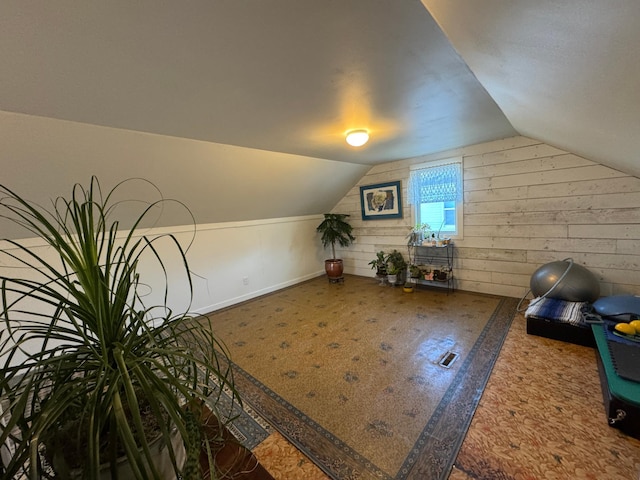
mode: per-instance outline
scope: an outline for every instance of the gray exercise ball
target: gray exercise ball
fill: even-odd
[[[543,265],[536,270],[533,274],[530,281],[530,287],[532,292],[535,297],[545,296],[549,298],[553,298],[573,302],[593,302],[599,298],[600,292],[600,286],[598,281],[594,274],[584,267],[575,263],[569,259],[568,260],[556,261]]]

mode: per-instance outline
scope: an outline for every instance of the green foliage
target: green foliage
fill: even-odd
[[[408,266],[404,258],[400,252],[394,249],[392,253],[390,253],[387,259],[387,270],[389,274],[396,275],[403,271]]]
[[[421,271],[420,267],[414,264],[411,264],[409,267],[410,273],[412,277],[417,278],[421,276]]]
[[[180,433],[190,459],[201,449],[201,439],[193,428],[193,413],[184,405],[204,402],[215,411],[222,387],[227,387],[236,398],[227,350],[214,336],[207,319],[172,312],[166,305],[169,286],[167,269],[156,244],[171,245],[192,291],[191,277],[184,248],[173,235],[144,236],[135,230],[165,199],[145,204],[129,229],[120,231],[114,194],[126,181],[103,195],[98,180],[93,177],[87,189],[75,184],[70,199],[58,198],[49,211],[28,201],[1,185],[0,215],[22,226],[40,241],[38,245],[5,239],[7,245],[0,253],[21,277],[7,276],[7,266],[0,273],[1,300],[0,321],[0,397],[9,402],[10,417],[0,435],[0,446],[10,437],[16,448],[10,462],[1,466],[0,478],[13,478],[25,473],[32,479],[43,478],[42,450],[60,477],[67,477],[72,469],[78,467],[66,453],[73,452],[80,460],[83,478],[97,479],[101,463],[110,463],[114,479],[116,458],[123,455],[129,459],[136,478],[157,478],[149,445],[159,435],[168,447],[177,477],[179,469],[170,439],[172,432]],[[155,263],[164,284],[164,304],[145,307],[141,297],[149,287],[141,282],[138,267],[144,253],[146,262]],[[148,416],[152,419],[154,434],[148,433]]]
[[[429,236],[431,228],[429,224],[425,223],[417,223],[412,227],[411,227],[408,235],[407,236],[409,246],[415,245],[419,245],[423,239]]]
[[[321,233],[321,240],[324,247],[331,245],[332,249],[332,259],[336,259],[335,249],[335,245],[337,242],[340,246],[345,247],[349,246],[356,238],[352,235],[352,226],[345,220],[350,216],[347,214],[327,213],[329,214],[324,214],[324,219],[318,226],[316,230],[317,232]]]
[[[384,251],[379,251],[376,255],[376,259],[372,260],[367,264],[372,266],[370,267],[377,270],[381,272],[386,271],[387,263],[387,255],[385,255]]]

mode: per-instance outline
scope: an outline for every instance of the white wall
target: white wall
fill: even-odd
[[[324,260],[326,256],[315,230],[323,216],[310,216],[273,219],[261,221],[198,225],[194,240],[192,227],[159,228],[139,232],[150,237],[159,234],[172,234],[185,247],[191,243],[187,255],[193,282],[193,297],[191,305],[188,282],[182,267],[182,259],[169,241],[163,240],[154,244],[165,265],[169,279],[169,295],[167,304],[176,314],[186,312],[205,314],[324,274]],[[150,257],[143,257],[138,270],[142,287],[143,300],[147,308],[163,304],[164,286],[164,273]],[[20,277],[34,280],[38,278],[37,272],[26,268],[5,254],[0,254],[0,275],[12,278]],[[56,266],[57,256],[37,238],[17,240]],[[21,308],[46,314],[48,309],[39,302],[27,301],[20,304]],[[20,255],[17,249],[4,241],[0,241],[0,250]],[[31,350],[39,351],[39,345],[30,343]],[[0,335],[6,329],[3,321],[0,325]],[[15,319],[26,318],[17,313]],[[16,358],[14,362],[20,362],[24,358]]]
[[[149,229],[139,232],[151,238],[157,235],[173,235],[187,251],[187,260],[192,273],[193,299],[191,306],[188,282],[182,267],[182,259],[167,237],[154,245],[166,266],[170,284],[168,306],[177,312],[191,311],[197,313],[206,313],[280,289],[323,274],[325,254],[315,229],[322,219],[321,214],[311,216],[284,218],[259,221],[198,225],[195,234],[193,226]],[[143,256],[139,268],[144,303],[148,306],[162,304],[164,274],[151,256]],[[10,277],[24,277],[36,280],[37,275],[2,253],[0,257],[0,275]],[[31,238],[17,240],[55,265],[57,257],[38,239]],[[20,255],[16,248],[3,241],[0,244],[0,250]]]
[[[194,311],[205,313],[292,285],[323,274],[325,254],[315,229],[322,219],[322,215],[309,216],[249,222],[239,222],[198,226],[196,241],[187,256],[192,270],[196,275],[193,279],[195,292]]]
[[[133,177],[144,178],[154,183],[166,198],[174,198],[186,204],[199,224],[245,221],[311,215],[327,212],[367,170],[367,166],[173,137],[144,133],[0,111],[0,183],[28,199],[43,204],[60,195],[68,196],[74,183],[87,184],[91,176],[98,176],[104,189],[109,189],[122,180]],[[185,224],[184,212],[166,212],[159,227]],[[0,238],[16,238],[21,234],[0,219]]]
[[[342,253],[347,273],[374,276],[367,263],[375,257],[375,251],[397,249],[406,254],[406,235],[413,220],[411,208],[406,202],[406,187],[410,165],[443,158],[462,156],[464,161],[464,238],[455,242],[456,258],[454,274],[457,288],[493,294],[520,297],[527,292],[531,275],[540,265],[569,257],[595,274],[601,285],[601,295],[640,294],[640,179],[620,172],[529,138],[515,137],[471,146],[438,154],[374,166],[332,210],[350,214],[357,242]],[[359,186],[401,179],[404,193],[404,219],[361,221]]]

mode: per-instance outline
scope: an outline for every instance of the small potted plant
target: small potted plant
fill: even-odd
[[[430,228],[429,224],[425,223],[418,223],[410,228],[410,232],[407,236],[409,246],[421,245],[424,238],[428,238],[430,232]]]
[[[422,271],[419,266],[415,264],[411,264],[409,267],[409,271],[411,279],[412,278],[420,278],[422,274]]]
[[[369,262],[370,267],[376,270],[376,275],[380,280],[380,285],[383,285],[385,281],[385,277],[387,276],[387,257],[383,251],[379,251],[376,255],[376,259]]]
[[[392,253],[390,253],[387,259],[387,279],[390,284],[394,285],[403,281],[403,274],[407,267],[407,264],[404,258],[400,252],[394,249]]]
[[[335,247],[336,242],[343,247],[349,246],[355,239],[352,233],[352,227],[346,219],[350,216],[348,214],[330,213],[324,214],[324,219],[318,226],[316,231],[321,233],[321,239],[322,243],[325,248],[330,245],[332,250],[332,258],[325,260],[325,270],[330,281],[336,281],[343,278],[343,260],[336,258]]]
[[[430,269],[428,268],[422,271],[424,278],[424,280],[430,281],[434,280],[434,272]]]
[[[393,264],[389,264],[387,268],[387,280],[390,285],[395,286],[397,282],[399,269]]]
[[[443,282],[447,281],[448,277],[448,268],[444,266],[442,266],[439,271],[438,269],[436,274],[434,270],[434,280],[438,281]]]

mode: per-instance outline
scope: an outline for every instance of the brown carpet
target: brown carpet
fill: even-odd
[[[236,366],[237,386],[244,400],[334,479],[438,479],[447,477],[515,312],[517,300],[459,291],[450,294],[440,289],[419,289],[409,295],[397,287],[379,286],[374,278],[346,276],[344,284],[331,284],[323,277],[211,314],[216,333],[228,346]],[[451,352],[458,357],[447,368],[438,364]]]

